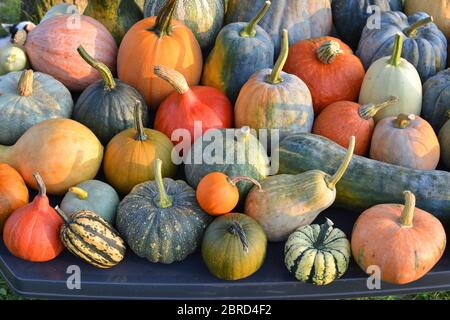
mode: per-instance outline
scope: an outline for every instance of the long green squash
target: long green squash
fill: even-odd
[[[409,190],[415,194],[418,207],[431,213],[444,222],[450,222],[450,173],[442,171],[433,170],[429,171],[415,170],[388,164],[358,156],[354,156],[349,168],[337,186],[337,195],[335,206],[359,212],[378,204],[387,203],[402,203],[404,190]],[[332,174],[345,156],[345,149],[326,138],[310,134],[300,134],[287,137],[280,144],[277,150],[279,154],[279,173],[296,174],[311,170],[319,169]]]

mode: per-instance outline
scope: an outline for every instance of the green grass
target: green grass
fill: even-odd
[[[0,23],[14,23],[19,22],[20,16],[20,0],[0,0]],[[0,36],[5,36],[6,32],[0,27]]]

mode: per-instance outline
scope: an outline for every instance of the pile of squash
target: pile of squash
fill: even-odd
[[[109,1],[110,15],[102,14],[106,1],[89,1],[83,15],[67,3],[51,8],[34,29],[29,32],[24,46],[9,46],[0,53],[0,173],[0,229],[5,246],[15,256],[35,263],[54,259],[65,249],[97,268],[112,268],[124,259],[127,248],[152,263],[175,264],[199,249],[211,274],[228,281],[251,277],[264,263],[268,242],[285,242],[284,261],[287,271],[299,281],[325,285],[344,275],[352,258],[365,271],[374,264],[380,268],[382,280],[401,285],[421,278],[441,259],[447,243],[444,227],[450,224],[450,173],[436,168],[450,168],[450,69],[446,69],[450,36],[450,3],[445,0],[428,1],[412,0],[400,1],[378,0],[380,28],[372,28],[371,1],[365,0],[256,0],[146,0],[142,7],[132,2]],[[360,213],[350,238],[338,228],[341,221],[325,219],[321,213],[332,206]],[[64,196],[56,208],[51,206],[48,195]],[[39,192],[29,203],[30,188]],[[210,150],[213,140],[219,149]]]

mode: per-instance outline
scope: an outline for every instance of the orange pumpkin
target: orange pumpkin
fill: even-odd
[[[39,173],[35,173],[34,176],[39,189],[39,193],[30,204],[22,207],[13,212],[6,222],[4,228],[3,238],[5,245],[12,254],[27,261],[38,262],[43,262],[51,260],[58,256],[63,249],[59,236],[60,228],[64,222],[50,205],[48,197],[46,195],[46,187]]]
[[[375,123],[373,119],[377,112],[397,102],[397,98],[393,97],[382,104],[373,104],[361,105],[357,103],[348,101],[342,101],[334,103],[324,109],[316,119],[313,129],[313,133],[327,138],[346,148],[349,146],[350,137],[355,135],[356,141],[354,153],[358,155],[364,155],[368,152],[373,132],[375,127]]]
[[[389,117],[384,119],[378,123],[373,134],[371,145],[370,154],[370,158],[380,161],[414,169],[427,170],[435,170],[440,159],[440,147],[438,139],[432,127],[427,121],[416,115],[408,115],[401,114],[397,117]]]
[[[0,233],[2,232],[4,223],[9,216],[12,212],[28,203],[29,199],[29,195],[28,190],[23,179],[20,175],[15,169],[10,166],[6,164],[0,164]]]
[[[405,284],[419,279],[432,269],[442,256],[446,245],[446,235],[443,227],[439,220],[427,212],[415,207],[415,196],[409,191],[405,191],[405,205],[393,204],[383,204],[377,205],[363,212],[356,221],[351,238],[351,245],[353,256],[360,267],[366,272],[370,265],[380,267],[381,280],[395,284]]]
[[[202,55],[200,47],[191,30],[182,23],[171,18],[176,4],[176,0],[168,0],[157,17],[149,17],[135,24],[126,34],[120,46],[118,57],[118,74],[120,79],[134,87],[143,95],[148,105],[155,109],[174,89],[170,84],[155,75],[153,69],[155,65],[162,65],[180,72],[186,79],[190,87],[199,83],[202,71]]]
[[[313,100],[315,114],[319,114],[323,109],[334,102],[343,101],[357,101],[360,90],[365,74],[364,68],[360,60],[345,43],[336,38],[330,37],[321,37],[302,41],[294,44],[290,49],[289,56],[284,69],[287,72],[296,75],[306,83],[311,92]]]

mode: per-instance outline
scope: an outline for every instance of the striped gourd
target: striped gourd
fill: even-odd
[[[60,237],[62,242],[70,252],[96,267],[101,268],[109,268],[114,266],[123,260],[126,248],[124,242],[116,230],[106,221],[94,212],[85,210],[79,212],[73,215],[69,218],[62,210],[57,207],[57,211],[65,222],[60,231]]]
[[[311,283],[318,285],[325,285],[330,283],[344,274],[348,267],[351,253],[350,244],[344,233],[339,229],[331,227],[333,224],[328,218],[325,223],[321,225],[308,225],[298,228],[295,232],[291,234],[285,246],[285,264],[287,268],[299,281]]]

